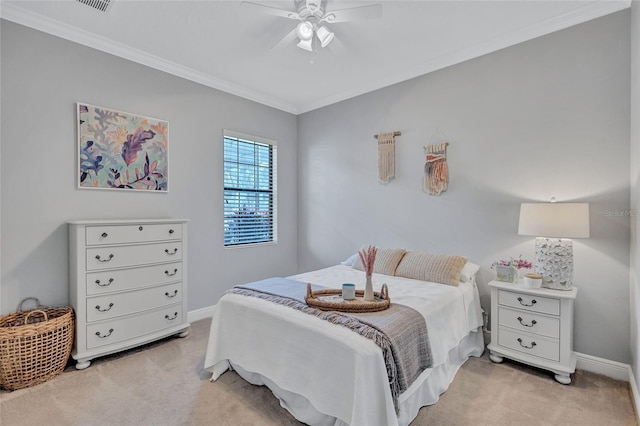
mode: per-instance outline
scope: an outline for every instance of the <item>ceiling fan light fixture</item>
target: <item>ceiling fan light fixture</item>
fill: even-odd
[[[300,48],[311,52],[313,51],[312,40],[312,39],[308,40],[300,40],[300,42],[296,45]]]
[[[307,21],[302,21],[297,25],[296,33],[301,42],[305,41],[310,41],[313,37],[314,28],[312,23]]]
[[[326,26],[322,26],[317,30],[316,34],[319,40],[321,45],[323,48],[330,44],[333,39],[335,35],[334,33],[329,30]]]

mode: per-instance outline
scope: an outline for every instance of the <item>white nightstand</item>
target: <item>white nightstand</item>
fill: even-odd
[[[575,371],[576,356],[573,350],[573,306],[578,290],[575,286],[569,291],[555,290],[543,288],[535,289],[525,288],[522,281],[515,284],[496,281],[491,281],[489,285],[491,289],[491,342],[488,346],[491,361],[498,363],[502,362],[504,357],[554,372],[556,381],[563,384],[571,383],[570,374]]]

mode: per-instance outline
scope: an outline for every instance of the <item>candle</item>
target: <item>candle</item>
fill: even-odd
[[[355,299],[355,284],[349,283],[346,283],[342,284],[342,298],[345,300],[351,300]]]

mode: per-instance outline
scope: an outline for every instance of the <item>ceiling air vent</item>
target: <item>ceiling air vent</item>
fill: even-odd
[[[103,12],[106,12],[110,5],[111,1],[112,0],[76,0],[79,2],[86,5]]]

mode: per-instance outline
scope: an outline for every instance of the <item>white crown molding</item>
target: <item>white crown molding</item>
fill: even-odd
[[[631,0],[612,0],[608,1],[593,1],[581,8],[501,36],[489,41],[441,56],[409,69],[402,70],[375,83],[346,91],[305,104],[298,105],[252,90],[158,57],[85,31],[80,30],[63,23],[0,1],[0,18],[4,19],[133,61],[189,80],[219,90],[293,114],[301,114],[404,81],[483,55],[538,37],[631,7]]]
[[[317,101],[298,106],[298,114],[304,113],[367,93],[423,75],[493,52],[582,23],[631,7],[631,0],[613,0],[611,1],[594,1],[581,8],[526,27],[521,28],[517,31],[501,35],[491,40],[437,57],[411,68],[401,70],[367,87],[363,86],[324,98]]]
[[[0,18],[77,43],[92,48],[192,81],[234,95],[286,112],[294,114],[298,112],[296,106],[281,99],[277,99],[195,70],[133,48],[129,46],[94,34],[32,12],[28,12],[12,4],[0,2]]]

